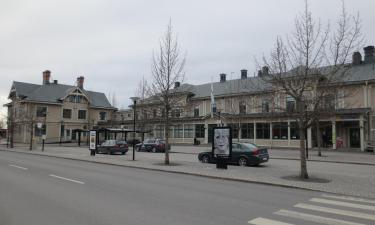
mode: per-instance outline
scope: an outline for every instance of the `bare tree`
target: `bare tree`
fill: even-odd
[[[294,100],[295,107],[288,114],[295,119],[298,125],[300,140],[300,178],[305,179],[309,178],[306,164],[305,139],[305,130],[325,114],[335,113],[333,108],[328,104],[340,89],[350,67],[348,65],[348,57],[354,50],[358,50],[361,46],[363,39],[360,30],[360,22],[358,14],[355,18],[347,14],[343,3],[341,16],[339,16],[336,29],[331,27],[328,23],[324,28],[320,22],[315,21],[309,8],[307,0],[305,0],[305,10],[295,19],[295,30],[285,40],[280,37],[277,38],[275,47],[268,58],[263,57],[263,62],[269,70],[261,76],[264,81],[272,86],[275,93],[282,93]]]
[[[163,108],[163,121],[165,132],[166,145],[169,146],[169,138],[170,116],[171,111],[178,101],[178,94],[173,89],[175,82],[183,82],[185,76],[184,72],[185,60],[185,55],[181,55],[177,38],[173,32],[171,20],[170,20],[165,33],[160,42],[158,50],[153,53],[151,72],[153,77],[153,82],[150,89],[153,96],[158,96],[160,102]],[[166,147],[165,154],[165,164],[169,164],[169,149]]]

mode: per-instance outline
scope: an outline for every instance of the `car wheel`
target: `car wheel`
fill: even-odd
[[[121,152],[122,155],[125,155],[125,152]]]
[[[238,165],[240,166],[244,166],[242,167],[247,166],[248,162],[248,160],[244,157],[240,157],[238,160]]]
[[[158,152],[157,151],[155,147],[153,147],[151,151],[154,153]]]
[[[202,161],[201,159],[202,163],[209,163],[210,159],[211,158],[207,155],[203,155],[202,157]]]

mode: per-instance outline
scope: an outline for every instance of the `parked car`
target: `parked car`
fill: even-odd
[[[233,143],[232,146],[232,156],[230,161],[228,162],[231,164],[236,164],[240,166],[256,166],[269,160],[269,156],[268,151],[266,148],[261,148],[254,144],[250,143]],[[203,152],[198,155],[198,159],[203,163],[216,163],[216,158],[212,155],[212,151],[206,151],[208,152]]]
[[[161,139],[146,139],[144,142],[136,145],[135,148],[138,151],[156,152],[165,152],[166,146],[165,140]],[[170,144],[169,147],[168,149],[170,149]]]
[[[133,144],[138,144],[142,142],[138,139],[128,139],[127,141],[128,145],[133,146]]]
[[[107,140],[100,145],[99,145],[96,151],[96,153],[104,153],[111,154],[118,153],[125,154],[128,150],[128,145],[126,141],[112,140]]]

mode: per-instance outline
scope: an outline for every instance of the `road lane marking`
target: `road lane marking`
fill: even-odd
[[[322,194],[322,197],[338,199],[342,200],[355,201],[364,203],[368,203],[375,204],[375,200],[371,200],[360,198],[353,197],[347,196],[339,196],[326,194]]]
[[[360,209],[369,210],[375,211],[375,206],[365,205],[352,203],[346,202],[344,202],[332,200],[317,198],[313,198],[309,201],[320,203],[332,205],[334,205],[348,207]]]
[[[60,179],[69,181],[81,184],[84,184],[84,182],[80,181],[67,178],[59,176],[52,174],[49,175],[49,176]]]
[[[283,209],[273,213],[275,214],[292,218],[297,219],[305,220],[306,221],[310,221],[316,223],[331,225],[364,225],[364,224],[352,222],[341,220],[325,217],[308,214],[297,212],[296,211],[284,210]]]
[[[363,219],[371,220],[375,221],[375,215],[371,214],[357,212],[345,210],[336,209],[325,207],[301,203],[297,203],[299,204],[294,205],[294,207],[300,208],[317,211],[335,214]]]
[[[12,167],[13,167],[24,170],[28,170],[28,168],[23,167],[11,164],[8,165]]]
[[[247,222],[250,224],[259,225],[292,225],[294,224],[288,223],[286,223],[274,220],[264,218],[260,217],[257,218]]]

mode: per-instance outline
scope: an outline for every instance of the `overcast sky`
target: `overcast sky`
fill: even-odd
[[[133,96],[138,83],[142,76],[151,81],[150,68],[153,49],[157,48],[160,38],[164,32],[170,17],[183,52],[187,50],[186,83],[198,84],[210,82],[212,77],[216,82],[219,78],[219,73],[227,73],[229,79],[239,78],[241,69],[248,69],[251,76],[255,73],[254,56],[260,57],[264,54],[268,54],[275,41],[277,35],[285,35],[293,29],[294,17],[303,10],[304,0],[298,0],[147,0],[31,0],[0,0],[0,104],[6,103],[12,80],[41,84],[43,71],[47,69],[52,72],[52,77],[61,83],[74,85],[77,76],[85,76],[85,89],[107,93],[116,94],[119,107],[126,107],[130,104],[129,97]],[[375,45],[375,0],[345,0],[347,11],[353,14],[360,13],[367,45]],[[341,0],[310,0],[310,5],[314,16],[324,22],[333,21],[340,12]]]

